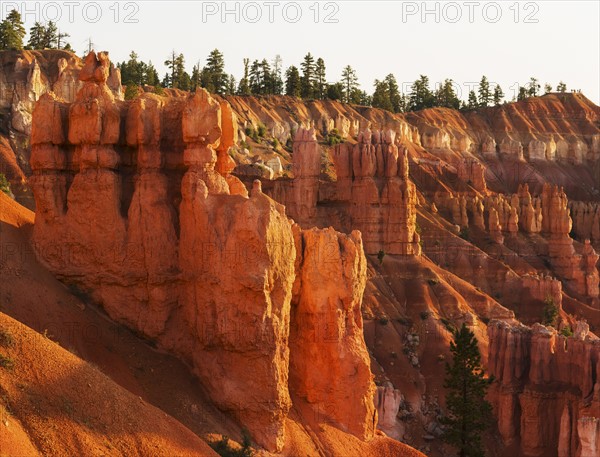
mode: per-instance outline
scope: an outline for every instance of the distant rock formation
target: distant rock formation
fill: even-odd
[[[597,377],[600,367],[600,340],[589,335],[587,325],[580,323],[573,336],[568,338],[557,334],[556,330],[536,324],[531,328],[523,326],[514,326],[498,321],[492,321],[489,326],[489,372],[496,380],[490,393],[498,418],[498,427],[505,445],[515,453],[526,456],[537,456],[558,455],[568,457],[591,456],[597,454],[600,435],[598,424],[600,416],[600,382]]]

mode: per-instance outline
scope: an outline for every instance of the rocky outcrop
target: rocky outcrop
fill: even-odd
[[[372,400],[374,387],[362,331],[361,303],[365,280],[365,263],[360,234],[342,235],[330,229],[303,232],[287,218],[284,207],[263,194],[258,180],[247,197],[240,181],[231,180],[227,151],[235,137],[231,111],[202,89],[186,97],[167,99],[149,93],[127,103],[117,100],[107,84],[110,64],[106,53],[90,53],[80,74],[83,85],[73,103],[66,103],[47,93],[36,106],[33,118],[31,166],[34,172],[31,181],[38,208],[33,235],[37,255],[60,279],[84,291],[104,306],[110,316],[132,328],[188,361],[213,401],[247,427],[259,444],[272,451],[282,450],[285,439],[285,423],[292,396],[316,408],[334,404],[330,419],[335,426],[364,440],[373,438],[376,416]],[[326,316],[333,341],[311,341],[311,331]],[[318,281],[326,270],[332,281]]]
[[[30,176],[28,164],[30,156],[30,145],[29,138],[32,128],[32,115],[35,104],[44,94],[52,92],[56,98],[68,102],[73,102],[82,84],[78,77],[82,66],[81,59],[69,52],[56,50],[44,51],[8,51],[0,53],[0,111],[6,113],[7,126],[11,149],[6,151],[6,157],[0,157],[0,169],[5,170],[13,161],[20,165],[21,173],[7,172],[12,187],[15,191],[17,201],[32,209],[34,205],[29,190],[24,184],[23,176]],[[120,71],[109,64],[107,86],[116,99],[123,100],[123,92],[120,81]]]
[[[381,251],[389,254],[420,255],[419,235],[416,231],[416,188],[409,178],[409,166],[407,150],[400,151],[394,131],[365,131],[360,133],[357,144],[344,143],[335,147],[332,156],[338,181],[324,183],[319,180],[321,165],[321,153],[313,130],[300,129],[296,135],[294,145],[294,178],[291,183],[279,182],[272,194],[276,200],[284,202],[290,209],[290,215],[303,226],[317,225],[322,226],[332,225],[342,231],[357,229],[361,231],[366,252],[373,255]]]
[[[600,365],[600,340],[588,334],[587,326],[580,324],[573,337],[566,338],[560,335],[553,329],[537,324],[530,328],[523,326],[519,327],[493,320],[489,326],[489,371],[496,381],[490,394],[498,417],[499,430],[506,447],[517,449],[521,456],[573,456],[596,455],[592,453],[583,453],[597,445],[598,429],[596,424],[600,415],[600,386],[597,375]]]
[[[305,400],[313,411],[315,416],[319,415],[328,422],[363,439],[370,439],[374,434],[377,421],[373,400],[375,388],[372,377],[368,352],[364,341],[361,308],[362,298],[366,282],[366,260],[363,252],[360,232],[354,231],[348,236],[339,234],[332,229],[313,229],[302,231],[296,225],[294,231],[297,255],[296,260],[296,269],[299,273],[296,277],[292,302],[290,341],[290,386],[293,392]]]

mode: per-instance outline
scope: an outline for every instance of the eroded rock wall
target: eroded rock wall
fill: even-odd
[[[285,442],[285,424],[292,396],[310,405],[334,404],[336,413],[330,418],[336,427],[365,441],[373,437],[376,416],[372,400],[374,387],[362,331],[361,304],[365,281],[365,261],[360,234],[343,235],[331,229],[303,231],[286,216],[284,207],[266,196],[257,180],[249,195],[239,180],[233,179],[226,154],[235,137],[233,113],[203,90],[185,97],[166,99],[148,93],[129,103],[117,100],[107,84],[111,67],[106,53],[90,53],[79,75],[82,85],[73,103],[67,103],[50,94],[43,95],[33,111],[31,181],[38,209],[33,234],[36,252],[41,261],[62,280],[84,291],[104,306],[109,315],[188,361],[213,401],[245,425],[259,444],[272,451],[282,450]],[[323,312],[330,318],[333,344],[310,340],[309,334]],[[319,275],[329,271],[331,281],[323,282]],[[322,369],[317,373],[311,367],[317,361]]]

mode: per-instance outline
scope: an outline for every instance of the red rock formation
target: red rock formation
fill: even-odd
[[[380,249],[389,254],[420,255],[419,236],[416,232],[416,188],[409,178],[408,154],[404,148],[401,152],[395,142],[395,133],[390,131],[383,132],[366,130],[359,135],[357,144],[344,143],[336,147],[333,156],[338,177],[337,194],[339,199],[349,198],[351,204],[349,211],[353,227],[360,229],[364,236],[365,250],[369,253],[377,253]],[[351,181],[351,190],[348,196],[348,185]]]
[[[593,425],[587,430],[588,424],[595,424],[600,416],[600,387],[596,375],[599,366],[600,340],[589,336],[586,328],[577,329],[573,337],[567,338],[558,335],[555,330],[537,324],[532,327],[516,327],[497,321],[492,321],[488,327],[489,339],[488,365],[490,373],[496,380],[490,395],[493,401],[498,419],[499,429],[505,445],[525,456],[550,456],[558,454],[566,456],[595,455],[580,453],[584,449],[593,449],[598,433]],[[591,415],[596,419],[585,419]]]
[[[259,444],[274,452],[283,448],[291,393],[315,407],[334,404],[336,408],[329,417],[335,426],[364,440],[372,438],[377,418],[372,401],[374,389],[362,332],[361,303],[365,280],[365,260],[359,233],[345,236],[331,230],[294,232],[283,207],[262,193],[260,182],[256,182],[249,198],[230,189],[230,168],[224,155],[235,137],[230,111],[202,90],[183,98],[166,99],[148,93],[130,102],[117,102],[107,85],[109,63],[107,54],[88,54],[81,76],[84,84],[73,104],[63,103],[46,94],[35,107],[32,137],[32,184],[38,209],[33,236],[38,257],[61,279],[84,290],[102,304],[111,317],[132,327],[189,362],[213,401],[245,425]],[[336,344],[309,341],[312,326],[317,325],[323,312],[330,320]],[[325,271],[331,273],[332,281],[320,281]],[[296,342],[288,343],[291,325]],[[312,363],[320,363],[320,371],[312,370]],[[290,306],[294,291],[294,313]]]
[[[457,172],[459,179],[471,185],[476,190],[480,192],[487,192],[487,187],[485,179],[485,168],[483,164],[475,160],[463,159],[457,164]]]
[[[366,279],[366,265],[360,233],[354,230],[349,236],[340,234],[332,229],[310,229],[303,232],[295,225],[296,268],[299,273],[296,277],[292,302],[290,341],[290,386],[293,392],[307,402],[315,414],[325,418],[330,423],[363,439],[370,439],[375,432],[376,416],[373,400],[375,388],[369,366],[370,362],[364,339],[361,306]]]

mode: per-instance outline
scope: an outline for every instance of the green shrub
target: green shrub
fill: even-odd
[[[242,430],[242,445],[241,449],[235,449],[230,446],[228,437],[224,435],[221,440],[209,444],[213,449],[216,452],[222,457],[250,457],[254,456],[254,452],[251,448],[251,440],[249,435],[246,430]]]
[[[11,370],[13,369],[15,364],[13,359],[9,357],[2,354],[0,354],[0,367],[5,368],[3,369]]]
[[[257,133],[258,137],[262,138],[265,137],[267,130],[265,126],[262,123],[258,125],[257,129]]]
[[[280,146],[280,143],[278,139],[277,138],[273,138],[272,142],[272,146],[275,150],[276,149]]]
[[[127,85],[125,89],[125,93],[124,96],[125,100],[131,100],[137,98],[139,95],[139,89],[137,85]]]
[[[461,229],[459,233],[459,237],[467,241],[471,240],[470,239],[470,235],[469,228],[467,227],[465,227]]]
[[[428,311],[422,311],[420,314],[420,318],[423,320],[427,320],[431,315],[432,314]]]
[[[3,173],[0,173],[0,191],[1,191],[7,195],[11,196],[12,194],[10,187],[10,184],[6,177]]]
[[[430,286],[434,286],[438,284],[439,284],[439,279],[435,278],[431,278],[427,280],[427,281]]]
[[[384,326],[388,324],[389,323],[389,319],[387,317],[383,317],[379,319],[379,323]]]
[[[165,94],[164,88],[162,86],[158,85],[156,85],[155,87],[154,85],[153,92],[154,94],[162,96]]]
[[[327,137],[326,142],[329,146],[332,146],[343,143],[344,141],[337,129],[333,129],[328,133]]]
[[[545,303],[543,310],[542,324],[546,326],[555,326],[556,324],[557,318],[559,314],[559,309],[555,304],[553,298],[550,296],[546,298]]]
[[[0,330],[0,346],[7,348],[15,346],[14,345],[14,340],[12,336],[7,330],[1,329]]]
[[[380,264],[381,265],[386,254],[385,253],[383,250],[379,250],[379,251],[377,255],[378,260]]]
[[[573,331],[571,330],[570,326],[567,325],[561,329],[560,334],[566,337],[569,337],[573,335]]]

